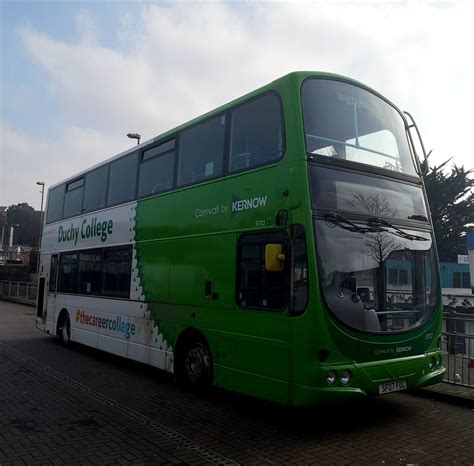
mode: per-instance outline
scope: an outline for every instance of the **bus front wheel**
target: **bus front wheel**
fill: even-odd
[[[213,371],[212,357],[208,346],[204,340],[200,338],[193,338],[184,342],[180,350],[177,355],[176,376],[178,383],[185,386],[196,389],[203,389],[208,387],[212,383]]]
[[[65,346],[69,346],[71,339],[71,325],[69,315],[66,311],[62,313],[58,322],[58,327],[57,332],[59,339],[60,343]]]

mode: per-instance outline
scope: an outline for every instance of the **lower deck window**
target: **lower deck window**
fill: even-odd
[[[78,253],[68,253],[66,254],[62,254],[60,258],[59,273],[58,292],[77,293],[78,281]]]
[[[127,249],[114,249],[106,251],[105,250],[103,268],[103,294],[110,296],[129,297],[131,262],[131,248]]]
[[[130,288],[132,245],[119,247],[79,251],[72,253],[64,253],[60,255],[59,269],[58,292],[115,297],[129,297]]]

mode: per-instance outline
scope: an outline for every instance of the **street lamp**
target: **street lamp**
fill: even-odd
[[[43,207],[44,193],[45,183],[42,181],[37,181],[36,184],[40,186],[41,186],[41,193],[40,222],[40,226],[38,250],[37,263],[37,274],[39,274],[40,257],[41,245],[42,237],[43,215]]]
[[[9,256],[11,260],[12,248],[13,250],[13,240],[14,228],[17,228],[21,225],[17,224],[12,224],[11,226],[10,224],[10,228],[9,247]]]
[[[139,145],[141,137],[141,135],[137,133],[128,133],[127,136],[129,138],[138,140],[137,141],[137,145]]]
[[[9,245],[10,249],[13,245],[13,238],[14,228],[17,228],[21,225],[17,224],[13,224],[11,225],[10,226],[10,232]]]

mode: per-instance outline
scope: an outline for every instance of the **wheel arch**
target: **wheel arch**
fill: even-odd
[[[60,336],[59,335],[60,330],[61,332],[62,327],[61,327],[63,320],[66,315],[68,316],[70,321],[71,321],[71,318],[68,310],[67,309],[63,307],[60,312],[56,323],[56,335]]]
[[[211,359],[211,385],[215,379],[215,371],[214,362],[215,358],[208,340],[204,332],[194,327],[187,327],[179,335],[175,345],[173,367],[176,380],[179,382],[182,377],[183,366],[186,350],[190,344],[197,342],[203,343],[207,349]]]
[[[204,334],[204,333],[194,327],[187,327],[179,335],[175,345],[174,352],[174,363],[176,369],[176,360],[181,356],[182,358],[182,353],[185,348],[187,344],[193,341],[202,341],[207,347],[212,357],[212,352],[208,340]]]

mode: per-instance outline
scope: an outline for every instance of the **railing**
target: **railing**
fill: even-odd
[[[443,362],[447,370],[443,381],[449,383],[474,388],[474,308],[468,308],[458,311],[453,309],[445,308],[445,313],[443,323],[443,332],[441,342],[441,349],[443,352]]]
[[[35,305],[37,297],[37,290],[38,286],[36,282],[29,282],[7,281],[0,281],[0,299],[5,299],[19,302],[29,304]]]

